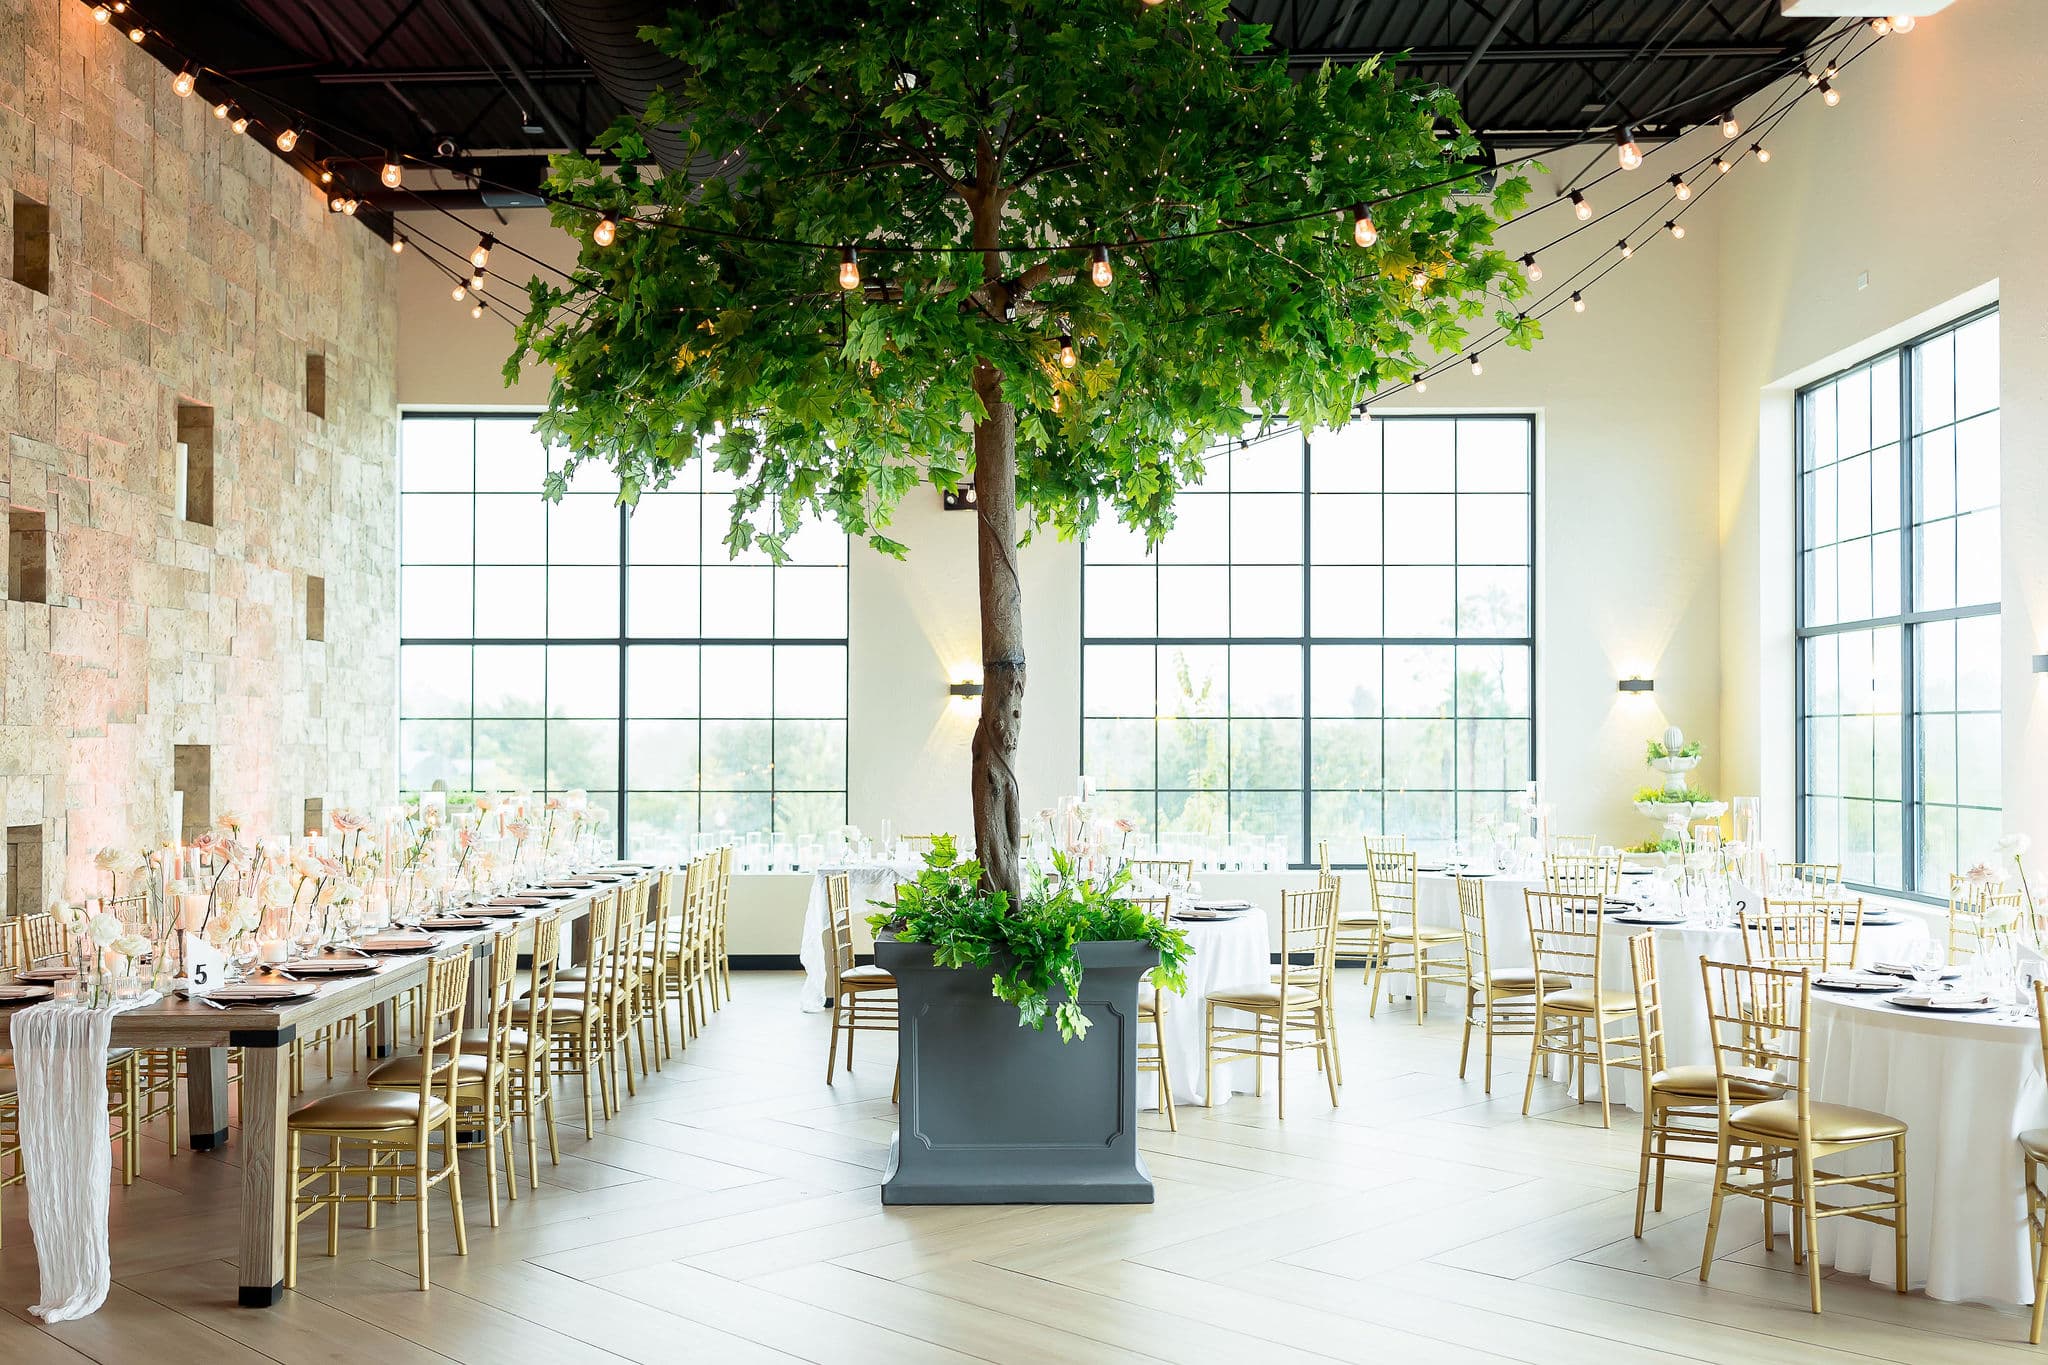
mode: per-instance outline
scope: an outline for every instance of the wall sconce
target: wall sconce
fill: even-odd
[[[974,698],[981,696],[984,690],[983,683],[964,681],[952,683],[948,689],[951,697],[958,699]]]
[[[941,490],[943,510],[950,511],[973,510],[976,505],[976,496],[974,484],[970,481],[960,483],[957,490]]]
[[[2037,674],[2048,674],[2048,654],[2036,654],[2031,657],[2031,671]]]
[[[1634,677],[1620,680],[1617,685],[1617,690],[1622,693],[1649,693],[1654,691],[1654,680],[1640,677]]]

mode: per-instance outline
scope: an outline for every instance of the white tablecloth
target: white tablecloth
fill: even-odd
[[[1699,962],[1703,957],[1738,963],[1748,960],[1739,927],[1715,928],[1702,921],[1670,926],[1637,925],[1609,915],[1602,938],[1602,989],[1629,992],[1633,987],[1627,940],[1648,927],[1656,936],[1667,1062],[1671,1065],[1713,1065]],[[1540,879],[1499,876],[1486,879],[1487,940],[1492,968],[1530,967],[1532,958],[1523,890],[1540,888]],[[1903,915],[1895,924],[1864,925],[1857,956],[1859,966],[1875,961],[1908,961],[1928,935],[1922,921]],[[1454,879],[1444,874],[1421,874],[1417,886],[1418,922],[1429,927],[1457,928],[1460,922]],[[1640,1107],[1640,1078],[1632,1071],[1616,1071],[1617,1101],[1632,1107]],[[1588,1096],[1597,1093],[1597,1077],[1589,1077]],[[1611,1030],[1634,1035],[1633,1018],[1626,1027]]]
[[[1175,920],[1175,926],[1185,931],[1193,953],[1186,965],[1188,988],[1186,995],[1167,994],[1161,1028],[1172,1092],[1175,1104],[1205,1104],[1206,1000],[1211,991],[1267,983],[1273,967],[1268,917],[1262,909],[1254,908],[1228,918],[1211,921]],[[1236,1092],[1250,1093],[1256,1085],[1256,1066],[1251,1058],[1218,1064],[1219,1104]],[[1141,1108],[1156,1108],[1157,1089],[1148,1075],[1140,1079],[1139,1100]],[[1250,1017],[1231,1012],[1231,1016],[1246,1022]]]
[[[1908,1286],[1937,1299],[2012,1304],[2033,1302],[2018,1132],[2048,1126],[2048,1081],[2044,1081],[2039,1031],[2033,1021],[2000,1022],[1995,1015],[1933,1016],[1905,1011],[1876,998],[1815,990],[1810,1085],[1815,1099],[1879,1111],[1907,1123]],[[1840,1217],[1822,1221],[1822,1260],[1890,1288],[1895,1283],[1891,1231]],[[1839,1157],[1824,1169],[1846,1171],[1885,1169],[1890,1155],[1887,1143],[1881,1155]]]
[[[856,952],[872,952],[872,936],[867,926],[867,917],[877,909],[869,901],[890,899],[898,885],[915,879],[923,865],[920,859],[905,858],[896,861],[821,865],[813,874],[798,953],[806,977],[800,999],[803,1010],[816,1013],[826,1008],[829,915],[826,879],[843,873],[849,877],[850,913]]]

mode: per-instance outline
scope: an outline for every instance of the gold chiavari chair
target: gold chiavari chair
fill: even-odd
[[[1406,834],[1365,834],[1364,839],[1365,848],[1369,859],[1372,854],[1384,852],[1408,852],[1407,838]]]
[[[1368,868],[1375,927],[1368,980],[1369,1017],[1375,1017],[1382,984],[1388,975],[1408,975],[1414,981],[1417,1025],[1426,1021],[1429,984],[1452,985],[1462,990],[1466,982],[1461,930],[1421,926],[1417,916],[1417,855],[1411,852],[1379,852],[1368,854]]]
[[[727,933],[734,851],[730,844],[716,850],[711,887],[711,901],[703,968],[710,991],[710,1000],[713,1011],[722,1008],[721,1000],[730,1001],[732,994],[732,975]]]
[[[485,1027],[464,1031],[456,1046],[453,1099],[461,1120],[458,1147],[484,1150],[490,1226],[500,1226],[498,1198],[498,1159],[502,1150],[509,1198],[517,1200],[516,1164],[513,1157],[510,1082],[510,1047],[517,1005],[517,971],[519,927],[514,924],[492,935]],[[416,1090],[429,1055],[423,1053],[393,1058],[371,1069],[366,1082],[375,1089]],[[480,1032],[483,1044],[479,1051],[470,1041]]]
[[[1776,874],[1781,881],[1791,883],[1800,888],[1811,887],[1840,887],[1842,879],[1842,866],[1838,863],[1796,862],[1781,862],[1774,865]]]
[[[674,997],[675,975],[682,967],[682,955],[677,944],[681,923],[681,898],[686,888],[687,873],[671,869],[660,872],[650,893],[650,916],[642,958],[643,988],[648,994],[656,1045],[661,1056],[675,1056],[675,1030],[670,1021],[669,1004]]]
[[[898,841],[907,855],[921,858],[933,850],[937,838],[942,837],[936,833],[899,834]]]
[[[705,858],[692,859],[681,871],[671,870],[663,874],[662,919],[659,949],[664,959],[661,1003],[662,1031],[665,1041],[678,1041],[686,1048],[690,1035],[687,1000],[689,961],[687,929],[689,909],[698,893]],[[675,1023],[669,1025],[669,1004],[675,1005]]]
[[[559,974],[549,973],[545,986],[552,994],[545,1017],[546,1057],[551,1070],[550,1089],[573,1074],[581,1080],[586,1139],[594,1137],[593,1092],[607,1121],[615,1113],[617,1092],[611,1022],[613,1013],[602,975],[583,978],[600,982],[597,993],[565,994],[567,983]],[[621,899],[615,890],[593,899],[588,913],[589,937],[594,960],[603,954],[606,963],[615,945]],[[535,1000],[540,982],[538,970],[527,1000]],[[600,972],[596,960],[590,970]]]
[[[1171,1131],[1177,1132],[1177,1118],[1172,1097],[1168,1060],[1163,1037],[1163,1017],[1167,1009],[1165,996],[1147,980],[1140,983],[1138,1004],[1140,1029],[1137,1046],[1137,1069],[1140,1074],[1155,1073],[1157,1080],[1157,1104]],[[1171,895],[1154,897],[1131,897],[1128,903],[1141,909],[1153,918],[1165,921],[1171,912]],[[1143,1028],[1147,1023],[1151,1029],[1149,1040]]]
[[[288,1225],[286,1243],[285,1287],[296,1287],[300,1222],[322,1209],[327,1211],[328,1255],[339,1254],[339,1215],[342,1204],[363,1203],[373,1226],[377,1203],[413,1203],[416,1218],[417,1274],[422,1292],[430,1286],[428,1202],[436,1185],[447,1184],[458,1254],[467,1255],[467,1238],[461,1199],[456,1123],[460,1095],[460,1038],[469,983],[470,956],[464,951],[430,960],[424,1002],[425,1021],[415,1083],[410,1087],[330,1093],[301,1106],[289,1115]],[[306,1166],[301,1145],[308,1137],[327,1139],[327,1161]],[[347,1149],[353,1143],[365,1149],[364,1164],[349,1164]],[[345,1192],[344,1180],[365,1180],[364,1193]],[[431,1151],[438,1136],[441,1160],[435,1166]]]
[[[2048,1311],[2048,1189],[2043,1186],[2044,1175],[2048,1175],[2048,1128],[2022,1131],[2018,1139],[2022,1149],[2027,1219],[2034,1274],[2034,1290],[2029,1339],[2031,1344],[2040,1345],[2043,1335],[2044,1311]],[[2034,993],[2044,1064],[2048,1064],[2048,981],[2036,979]]]
[[[513,1000],[504,1042],[507,1120],[525,1123],[530,1188],[538,1190],[538,1125],[545,1120],[551,1165],[559,1165],[559,1149],[554,1104],[553,1075],[548,1052],[549,1027],[561,950],[559,917],[552,913],[532,922],[531,968],[524,997]],[[466,1054],[491,1055],[492,1041],[489,1028],[465,1030],[461,1046]],[[516,1185],[516,1166],[507,1154],[508,1183]],[[516,942],[511,958],[516,963]]]
[[[1347,905],[1339,894],[1334,909],[1336,920],[1334,935],[1333,966],[1339,962],[1362,962],[1370,998],[1373,969],[1379,947],[1381,920],[1372,905],[1372,897],[1368,893],[1362,906],[1355,895]],[[1319,886],[1322,879],[1331,877],[1328,839],[1318,841]],[[1369,850],[1373,836],[1368,836],[1368,861],[1375,855]]]
[[[1795,901],[1766,898],[1762,910],[1743,910],[1740,919],[1746,958],[1751,964],[1824,971],[1839,964],[1831,961],[1834,948],[1828,905],[1823,902]]]
[[[1554,855],[1581,856],[1594,856],[1598,850],[1597,836],[1575,835],[1555,835],[1552,839],[1552,851]]]
[[[1538,1072],[1547,1056],[1565,1060],[1575,1073],[1579,1100],[1583,1105],[1588,1062],[1598,1070],[1603,1129],[1611,1126],[1609,1068],[1634,1069],[1640,1065],[1639,1039],[1629,1036],[1610,1037],[1606,1029],[1612,1021],[1629,1019],[1636,1012],[1632,993],[1607,989],[1604,984],[1602,900],[1595,893],[1525,890],[1524,894],[1531,939],[1533,965],[1543,978],[1536,992],[1534,1029],[1523,1111],[1528,1113]],[[1562,988],[1550,984],[1559,977],[1572,983]],[[1623,1056],[1609,1055],[1617,1047]]]
[[[892,974],[877,965],[858,965],[854,951],[849,879],[844,873],[827,878],[828,923],[827,962],[827,989],[833,1012],[832,1031],[828,1049],[827,1085],[833,1084],[840,1034],[845,1031],[845,1064],[852,1069],[855,1036],[859,1031],[897,1032],[896,984]]]
[[[1952,877],[1947,924],[1947,960],[1953,966],[2001,942],[2010,943],[2020,930],[2024,899],[2021,893]]]
[[[67,956],[63,929],[52,912],[43,911],[17,916],[14,920],[15,961],[23,968],[45,960]]]
[[[1167,887],[1184,887],[1193,879],[1195,862],[1191,859],[1137,858],[1128,860],[1126,865],[1130,868],[1134,879],[1142,878],[1151,883]]]
[[[1483,880],[1458,876],[1455,880],[1458,895],[1465,962],[1468,968],[1460,1053],[1460,1080],[1466,1077],[1471,1035],[1476,1025],[1483,1032],[1484,1092],[1490,1096],[1495,1038],[1533,1036],[1535,968],[1492,968]],[[1552,989],[1566,989],[1572,984],[1568,978],[1556,977],[1551,980]]]
[[[1663,1029],[1660,980],[1653,932],[1644,931],[1628,940],[1644,1081],[1642,1137],[1634,1236],[1642,1237],[1647,1205],[1661,1212],[1668,1161],[1713,1166],[1717,1157],[1705,1151],[1687,1150],[1685,1146],[1714,1148],[1718,1142],[1717,1079],[1713,1065],[1669,1065]],[[1783,1088],[1768,1082],[1737,1077],[1730,1081],[1730,1095],[1738,1103],[1755,1103],[1778,1097]],[[1654,1204],[1650,1201],[1652,1169],[1654,1173]]]
[[[1545,891],[1591,896],[1596,895],[1604,900],[1616,892],[1620,872],[1618,856],[1602,857],[1595,854],[1553,854],[1544,861],[1544,887]]]
[[[1896,1293],[1907,1293],[1906,1124],[1882,1113],[1812,1100],[1809,1069],[1812,976],[1806,970],[1701,960],[1717,1080],[1717,1157],[1699,1278],[1708,1280],[1725,1197],[1732,1195],[1758,1199],[1763,1207],[1767,1248],[1774,1239],[1773,1214],[1781,1206],[1791,1215],[1795,1262],[1805,1261],[1811,1312],[1821,1312],[1821,1273],[1817,1252],[1819,1219],[1850,1216],[1894,1231]],[[1882,1143],[1891,1146],[1891,1170],[1873,1173],[1827,1174],[1818,1170],[1819,1161]],[[1737,1081],[1779,1084],[1785,1097],[1745,1104],[1735,1086]],[[1821,1203],[1821,1190],[1844,1189],[1881,1198],[1857,1203]],[[1756,1178],[1739,1182],[1731,1178],[1738,1170]]]
[[[1337,1105],[1338,1078],[1332,1040],[1335,1025],[1328,988],[1333,976],[1334,927],[1333,890],[1326,886],[1312,891],[1282,891],[1281,979],[1210,992],[1206,1002],[1205,1037],[1206,1095],[1215,1096],[1215,1069],[1219,1058],[1252,1057],[1258,1068],[1258,1093],[1263,1093],[1264,1062],[1269,1057],[1276,1060],[1279,1117],[1284,1120],[1286,1060],[1291,1051],[1312,1050],[1325,1077],[1333,1107]],[[1218,1009],[1241,1011],[1254,1016],[1250,1027],[1218,1020]]]

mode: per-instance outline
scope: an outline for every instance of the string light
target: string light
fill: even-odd
[[[133,26],[128,31],[127,35],[132,43],[139,45],[143,43],[146,37],[146,32],[141,26]]]
[[[487,233],[480,236],[478,243],[469,255],[470,263],[479,273],[486,267],[492,247],[496,244],[494,237]]]
[[[1691,187],[1680,174],[1674,174],[1669,178],[1669,182],[1673,188],[1674,197],[1681,202],[1689,200],[1693,192]]]
[[[1771,156],[1770,151],[1759,142],[1751,144],[1750,151],[1760,163],[1768,163]]]
[[[1572,293],[1570,300],[1573,308],[1576,313],[1585,313],[1585,304],[1581,293],[1576,291]]]
[[[388,151],[380,172],[380,180],[387,188],[396,189],[401,187],[403,178],[402,167]]]
[[[1719,116],[1719,122],[1720,130],[1724,140],[1732,140],[1738,136],[1741,130],[1741,125],[1733,111],[1729,110]]]
[[[1889,15],[1891,30],[1901,35],[1911,33],[1917,25],[1917,18],[1911,14]]]
[[[1524,254],[1521,261],[1527,279],[1532,283],[1540,281],[1543,277],[1543,271],[1533,252]]]
[[[189,97],[193,92],[196,82],[196,76],[190,67],[186,65],[172,78],[172,87],[174,94],[181,98]]]
[[[300,138],[300,133],[294,128],[288,125],[276,135],[275,144],[279,151],[288,153],[294,150]]]
[[[250,124],[250,120],[246,113],[240,109],[238,105],[230,105],[229,127],[237,135],[245,134]]]
[[[1429,276],[1426,270],[1418,265],[1410,277],[1411,286],[1417,292],[1421,292],[1427,289],[1429,282]]]
[[[466,297],[467,291],[463,284],[458,282],[451,291],[451,298],[453,301],[460,302]]]
[[[470,313],[471,319],[479,319],[482,317],[486,307],[486,302],[482,299],[478,298],[473,303]]]
[[[1664,225],[1666,229],[1674,239],[1683,239],[1687,233],[1684,226],[1674,220],[1668,220]]]
[[[1732,162],[1728,160],[1726,156],[1720,156],[1716,158],[1715,164],[1717,171],[1724,174],[1732,169]]]
[[[1365,206],[1361,203],[1353,207],[1353,232],[1355,244],[1362,248],[1374,245],[1378,239],[1377,230]]]
[[[611,246],[616,239],[618,225],[616,220],[611,214],[607,213],[600,216],[592,230],[592,240],[595,245],[602,248]]]
[[[1059,337],[1059,350],[1058,357],[1062,368],[1073,369],[1077,363],[1077,356],[1075,351],[1071,334],[1067,332],[1062,332]]]
[[[1570,193],[1570,201],[1574,207],[1577,218],[1581,221],[1589,221],[1593,215],[1592,207],[1581,192],[1575,190]]]
[[[103,25],[110,23],[112,16],[112,11],[104,4],[96,4],[91,11],[94,22]]]
[[[407,238],[401,234],[393,236],[390,246],[393,255],[402,254],[407,244]]]
[[[473,291],[481,290],[484,283],[484,271],[477,270],[472,273],[468,281],[468,287]]]
[[[328,202],[328,206],[331,213],[341,213],[344,201],[343,196],[338,193],[329,197]]]
[[[1634,139],[1632,129],[1625,126],[1616,133],[1618,163],[1623,170],[1635,170],[1643,164],[1643,154]]]
[[[212,106],[213,116],[218,120],[225,120],[229,111],[229,104],[223,99]]]
[[[1841,99],[1840,91],[1833,86],[1829,80],[1823,78],[1818,85],[1824,103],[1830,107],[1838,106]]]
[[[1483,367],[1479,354],[1475,352],[1468,357],[1471,374],[1476,377],[1483,374]]]
[[[344,198],[342,204],[342,212],[348,216],[354,216],[357,212],[360,202],[356,197],[351,195]]]
[[[1633,249],[1628,240],[1624,239],[1618,242],[1618,247],[1620,254],[1623,259],[1631,258],[1633,254]]]
[[[1806,80],[1809,86],[1815,86],[1821,81],[1822,75],[1809,69],[1802,68],[1802,74]]]
[[[1886,36],[1892,31],[1893,23],[1891,19],[1885,16],[1878,16],[1870,19],[1869,26],[1877,36],[1882,37]]]
[[[841,258],[838,273],[838,283],[842,290],[849,291],[857,290],[862,286],[856,248],[850,245],[842,247]]]
[[[1091,252],[1090,276],[1092,283],[1099,288],[1107,288],[1112,283],[1113,269],[1106,246],[1098,243]]]
[[[1418,394],[1426,393],[1427,388],[1426,377],[1419,372],[1412,376],[1412,389]]]

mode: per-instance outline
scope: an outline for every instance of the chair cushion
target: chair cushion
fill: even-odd
[[[488,1055],[489,1045],[489,1032],[485,1029],[473,1029],[463,1032],[460,1045],[464,1052]],[[527,1030],[520,1028],[508,1028],[506,1032],[506,1044],[508,1052],[515,1055],[523,1054],[526,1049],[528,1038]]]
[[[421,1059],[418,1053],[391,1058],[371,1069],[366,1078],[372,1087],[417,1086],[420,1080]],[[461,1082],[482,1081],[489,1075],[489,1059],[487,1055],[464,1050],[458,1058],[458,1073]]]
[[[1651,1079],[1652,1088],[1680,1096],[1710,1100],[1718,1099],[1716,1072],[1712,1065],[1686,1065],[1655,1072]],[[1782,1094],[1785,1087],[1757,1079],[1731,1077],[1729,1087],[1731,1100],[1746,1104],[1770,1100]]]
[[[1487,984],[1497,991],[1518,989],[1534,992],[1536,976],[1534,967],[1495,968],[1488,973]],[[1555,993],[1571,989],[1570,977],[1550,973],[1546,978],[1546,988]]]
[[[872,965],[859,965],[840,972],[839,979],[842,983],[869,989],[894,987],[893,974],[883,968]]]
[[[1282,1000],[1281,989],[1275,982],[1211,991],[1207,998],[1213,1004],[1251,1009],[1278,1007]],[[1307,1005],[1315,1003],[1319,994],[1311,988],[1296,986],[1287,988],[1286,1003],[1290,1005]]]
[[[2048,1161],[2048,1128],[2023,1131],[2018,1139],[2024,1150],[2030,1155]]]
[[[1544,1008],[1591,1015],[1596,1010],[1592,987],[1574,987],[1563,990],[1548,990],[1542,994]],[[1598,1012],[1602,1014],[1627,1014],[1635,1012],[1633,995],[1626,992],[1602,990],[1598,1003]]]
[[[1827,1143],[1859,1142],[1903,1135],[1908,1129],[1903,1122],[1881,1113],[1842,1105],[1814,1102],[1810,1106],[1812,1140]],[[1797,1139],[1798,1108],[1795,1101],[1779,1099],[1745,1106],[1729,1116],[1728,1122],[1731,1129],[1789,1143]]]
[[[340,1130],[390,1130],[411,1128],[421,1117],[418,1092],[396,1089],[376,1089],[344,1092],[323,1096],[293,1111],[288,1119],[290,1127],[298,1129]],[[448,1105],[439,1097],[429,1097],[425,1120],[431,1125],[446,1120]]]
[[[1340,931],[1350,928],[1367,929],[1376,928],[1382,922],[1378,915],[1364,911],[1340,913],[1337,922]]]

